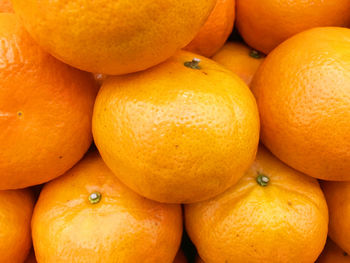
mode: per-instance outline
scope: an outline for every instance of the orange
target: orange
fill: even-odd
[[[328,204],[330,221],[329,224],[329,235],[331,239],[345,251],[350,254],[350,227],[348,223],[350,219],[350,207],[349,203],[350,193],[350,182],[323,182],[322,187]]]
[[[34,43],[19,22],[15,15],[2,13],[0,17],[0,59],[1,63],[0,82],[0,171],[2,178],[0,182],[0,189],[6,189],[21,188],[45,182],[62,174],[73,166],[84,154],[92,142],[91,125],[91,119],[94,101],[97,89],[91,74],[74,69],[60,62],[45,52]]]
[[[37,259],[39,263],[82,262],[97,262],[112,263],[116,262],[133,263],[137,262],[154,263],[172,263],[179,248],[182,234],[182,213],[180,205],[170,205],[158,203],[141,197],[124,186],[111,172],[96,153],[91,152],[81,162],[63,176],[45,185],[42,191],[34,211],[32,222],[32,231],[34,248]]]
[[[261,118],[261,138],[264,144],[280,159],[294,168],[313,177],[329,180],[350,180],[350,62],[350,29],[331,27],[327,28],[317,28],[306,31],[295,36],[283,43],[270,54],[259,68],[253,80],[251,87],[257,99]]]
[[[123,74],[143,70],[164,61],[190,42],[207,19],[217,0],[125,0],[121,1],[101,0],[54,0],[12,0],[16,12],[22,19],[26,28],[38,43],[57,58],[73,66],[83,70],[113,75]]]
[[[324,249],[324,250],[319,258],[316,262],[317,263],[350,263],[350,256],[334,243],[332,240],[328,239],[328,240]]]
[[[212,199],[202,202],[185,206],[185,219],[187,232],[195,245],[201,258],[207,263],[223,263],[227,262],[244,263],[310,263],[315,261],[323,249],[327,236],[328,214],[326,201],[316,179],[304,175],[285,165],[267,151],[262,148],[258,152],[256,160],[243,178],[234,186],[222,194]]]
[[[10,0],[0,0],[0,12],[10,13],[14,12],[13,11],[12,5]]]
[[[177,254],[173,263],[188,263],[187,259],[184,254],[182,250],[179,250]]]
[[[248,47],[245,44],[237,42],[228,42],[211,58],[215,61],[225,66],[240,77],[249,86],[255,73],[260,65],[264,60],[264,55],[259,52]]]
[[[1,200],[0,207],[0,224],[1,228],[0,243],[0,262],[5,263],[22,263],[27,257],[31,247],[31,235],[30,224],[34,202],[34,198],[30,190],[26,189],[27,190],[6,190],[0,191],[0,196]]]
[[[253,161],[256,153],[259,135],[259,119],[255,101],[248,87],[233,73],[209,59],[185,51],[181,51],[167,61],[153,68],[139,73],[107,78],[98,95],[95,105],[93,117],[93,133],[96,145],[106,163],[120,180],[139,194],[156,201],[172,203],[188,203],[207,199],[220,193],[238,181]]]
[[[208,57],[213,56],[224,44],[232,31],[234,25],[235,15],[235,0],[217,0],[214,8],[209,17],[205,23],[201,28],[194,39],[185,47],[186,50]]]
[[[314,27],[331,26],[350,26],[350,0],[295,0],[291,1],[279,0],[247,0],[236,0],[236,25],[244,40],[252,47],[267,54],[285,40],[298,33]]]
[[[32,249],[29,255],[25,261],[23,262],[26,263],[37,263],[34,251]]]

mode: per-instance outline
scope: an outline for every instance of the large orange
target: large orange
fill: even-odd
[[[224,263],[228,262],[243,263],[310,263],[315,261],[323,249],[327,236],[328,214],[326,201],[316,179],[304,175],[288,167],[261,147],[256,160],[244,177],[234,186],[222,194],[212,199],[202,202],[185,206],[185,218],[187,231],[191,239],[196,246],[200,257],[207,263]]]
[[[201,28],[194,39],[184,48],[187,50],[208,57],[213,56],[224,44],[232,31],[234,25],[235,15],[235,0],[217,0],[214,8],[205,24]]]
[[[321,255],[316,262],[317,263],[350,263],[350,256],[339,247],[330,239],[329,238],[324,249]]]
[[[260,65],[264,60],[264,55],[259,52],[248,47],[245,44],[237,42],[228,42],[211,58],[215,61],[225,66],[236,74],[244,80],[247,85],[251,85],[250,84],[255,73]]]
[[[2,178],[0,182],[0,189],[21,188],[45,182],[62,174],[69,169],[82,157],[92,141],[91,128],[91,120],[94,101],[97,90],[93,78],[90,74],[74,69],[62,63],[43,51],[32,40],[21,25],[15,15],[2,13],[0,17],[0,59],[1,63],[0,80],[0,173]]]
[[[13,11],[12,5],[10,0],[0,0],[0,12],[3,12],[8,13],[8,12],[12,13]]]
[[[236,0],[236,23],[237,27],[245,41],[252,47],[267,54],[273,49],[285,40],[298,33],[311,28],[325,26],[350,26],[350,0],[292,0],[288,1],[284,0]]]
[[[22,19],[26,28],[38,43],[56,57],[73,66],[88,71],[114,75],[128,73],[143,70],[164,61],[180,49],[187,45],[195,36],[208,17],[217,0],[121,0],[117,1],[105,0],[54,0],[12,0],[16,12]]]
[[[0,224],[1,228],[0,241],[0,262],[5,263],[23,263],[26,258],[27,257],[31,247],[31,235],[30,224],[34,202],[34,198],[30,190],[26,189],[27,190],[6,190],[0,191],[0,197],[1,201],[0,206]]]
[[[350,50],[350,29],[330,27],[312,29],[299,34],[286,41],[273,51],[259,68],[253,80],[251,87],[257,99],[260,113],[262,126],[261,137],[264,144],[280,159],[294,168],[313,177],[329,180],[350,180]]]
[[[32,233],[35,252],[38,262],[42,263],[85,262],[96,262],[113,263],[117,262],[130,263],[142,262],[147,263],[172,263],[179,248],[182,234],[182,213],[180,205],[170,205],[158,203],[141,197],[124,186],[111,172],[96,153],[91,152],[81,162],[63,176],[45,185],[42,191],[34,211],[32,222]]]
[[[120,180],[136,192],[151,199],[163,202],[178,203],[187,203],[207,199],[220,193],[238,181],[254,159],[257,148],[259,133],[259,119],[255,101],[249,89],[238,76],[211,60],[185,51],[181,51],[167,61],[149,70],[133,74],[108,78],[104,83],[98,95],[95,105],[93,119],[93,133],[96,145],[106,163]]]

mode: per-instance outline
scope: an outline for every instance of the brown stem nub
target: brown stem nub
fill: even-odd
[[[263,56],[262,55],[259,51],[252,49],[249,54],[249,56],[253,57],[254,58],[259,59]]]
[[[199,65],[199,64],[201,61],[201,60],[197,58],[193,58],[192,61],[186,61],[184,64],[185,66],[190,68],[193,69],[198,69],[198,70],[202,68]]]

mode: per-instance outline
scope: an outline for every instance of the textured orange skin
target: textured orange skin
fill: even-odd
[[[138,262],[153,263],[163,262],[172,263],[180,245],[182,233],[182,213],[180,205],[170,205],[158,203],[141,197],[124,186],[111,172],[96,153],[91,152],[81,162],[63,176],[45,185],[42,191],[34,211],[32,222],[32,229],[33,243],[38,263],[83,262],[96,262],[113,263],[117,262],[132,263]],[[95,191],[101,193],[101,201],[96,204],[91,204],[88,198]]]
[[[215,5],[216,0],[120,0],[116,1],[106,0],[59,0],[55,1],[49,0],[12,0],[16,12],[22,19],[26,28],[38,43],[56,57],[70,65],[83,70],[113,75],[125,74],[146,69],[167,59],[190,42],[207,19]]]
[[[173,263],[188,263],[188,261],[184,254],[182,250],[179,250],[177,254]]]
[[[263,0],[236,0],[236,25],[240,33],[248,45],[258,50],[267,54],[285,40],[298,33],[315,27],[334,26],[350,26],[350,1],[346,0]]]
[[[350,50],[350,29],[340,28],[315,28],[296,35],[282,44],[269,55],[258,70],[251,85],[252,90],[257,99],[261,120],[261,138],[264,144],[280,159],[297,170],[314,177],[329,180],[350,180]]]
[[[12,5],[10,0],[0,0],[0,12],[10,13],[14,12],[13,11]]]
[[[350,228],[349,224],[350,216],[350,206],[349,202],[350,198],[350,182],[322,182],[322,185],[321,185],[325,195],[329,209],[329,215],[330,219],[329,228],[329,235],[332,240],[345,251],[350,254]]]
[[[31,250],[29,255],[25,261],[23,262],[26,263],[37,263],[35,255],[34,250]]]
[[[0,173],[2,177],[0,184],[0,189],[8,189],[21,188],[42,183],[61,175],[73,166],[85,153],[92,141],[91,126],[91,119],[94,101],[97,91],[95,84],[91,74],[74,69],[62,63],[40,49],[32,40],[21,25],[15,15],[2,13],[0,17],[0,58],[1,62],[0,81]]]
[[[228,42],[211,58],[215,61],[225,66],[240,77],[249,86],[258,68],[264,60],[264,57],[261,53],[260,58],[255,58],[249,55],[251,51],[252,53],[252,49],[241,43],[237,42]]]
[[[0,243],[0,262],[5,263],[22,263],[27,258],[31,245],[31,237],[30,224],[34,203],[34,198],[31,191],[27,189],[23,190],[8,190],[0,191],[0,197],[1,201],[0,206],[0,224],[1,228]]]
[[[326,202],[317,180],[302,174],[288,167],[264,149],[260,148],[255,162],[243,178],[234,186],[222,194],[210,200],[185,206],[185,219],[187,232],[195,245],[201,258],[207,263],[296,263],[307,263],[314,262],[321,252],[325,244],[327,236],[328,214]],[[270,181],[266,187],[262,187],[257,183],[256,178],[261,173],[269,177]]]
[[[350,256],[339,247],[330,239],[328,239],[325,247],[322,253],[316,263],[350,263]]]
[[[235,17],[235,0],[217,0],[216,4],[207,21],[201,28],[194,39],[183,49],[208,57],[213,56],[225,43],[227,39],[231,33],[234,25]]]
[[[107,78],[98,95],[95,105],[93,119],[93,133],[96,145],[106,163],[120,180],[139,194],[156,201],[171,203],[188,203],[207,199],[220,193],[238,181],[253,161],[256,153],[259,136],[259,119],[255,101],[248,87],[233,73],[211,60],[185,51],[181,51],[169,60],[154,68],[135,74]],[[193,57],[201,58],[200,70],[184,66],[185,61],[192,61]]]

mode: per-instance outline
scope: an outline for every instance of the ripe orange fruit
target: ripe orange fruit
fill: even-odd
[[[322,186],[327,202],[329,210],[329,235],[332,240],[344,250],[348,253],[350,253],[350,227],[348,223],[350,219],[350,207],[348,203],[350,196],[350,182],[323,182]]]
[[[83,70],[113,75],[123,74],[143,70],[164,61],[190,42],[205,22],[214,7],[216,0],[129,0],[121,1],[99,0],[72,0],[68,2],[64,0],[12,0],[16,12],[22,19],[26,28],[37,42],[48,51],[61,60],[73,66]]]
[[[173,263],[188,263],[187,259],[184,254],[182,250],[179,250],[177,254]]]
[[[124,186],[111,172],[96,153],[92,152],[72,169],[61,177],[45,185],[41,193],[35,208],[32,221],[32,233],[35,252],[38,262],[42,263],[81,262],[99,262],[110,263],[118,262],[133,263],[137,262],[154,263],[172,263],[179,248],[182,234],[182,213],[180,205],[170,205],[158,203],[141,197]]]
[[[299,34],[286,41],[273,51],[259,68],[253,80],[251,87],[257,99],[261,118],[261,138],[264,144],[280,159],[294,168],[313,177],[329,180],[350,180],[350,62],[350,29],[330,27],[312,29]]]
[[[31,250],[29,255],[25,261],[23,262],[26,263],[37,263],[35,255],[34,250]]]
[[[329,26],[350,26],[350,0],[295,0],[291,1],[273,0],[264,0],[262,3],[261,0],[236,0],[236,24],[239,31],[247,44],[258,50],[267,54],[285,40],[294,35],[305,30],[316,27]]]
[[[85,153],[92,141],[91,128],[91,119],[94,101],[97,89],[91,74],[74,69],[62,63],[43,51],[34,43],[19,22],[15,15],[2,13],[0,17],[0,59],[1,63],[0,80],[0,143],[1,147],[0,156],[0,173],[2,177],[0,184],[0,189],[6,189],[21,188],[45,182],[62,174],[73,166]]]
[[[185,219],[187,232],[195,245],[201,258],[207,263],[222,263],[226,262],[245,263],[309,263],[315,261],[323,249],[327,236],[328,215],[327,204],[317,181],[290,168],[262,148],[258,152],[256,160],[244,177],[234,186],[222,194],[210,200],[185,206]]]
[[[247,85],[251,85],[250,84],[255,73],[260,65],[264,60],[264,55],[259,52],[248,47],[242,43],[236,42],[228,42],[211,58],[215,61],[225,66],[239,76],[240,78],[244,80]]]
[[[0,224],[1,228],[0,243],[0,262],[5,263],[22,263],[28,255],[31,245],[31,235],[30,224],[34,202],[34,198],[30,190],[26,189],[27,190],[6,190],[0,191],[0,196],[1,200],[0,207]]]
[[[120,180],[139,194],[156,201],[174,203],[187,203],[207,199],[220,193],[238,181],[253,161],[257,149],[259,134],[259,120],[255,101],[248,87],[233,73],[209,59],[185,51],[181,51],[169,60],[151,69],[135,74],[107,78],[100,90],[95,105],[93,119],[93,133],[96,145],[106,163]]]
[[[350,263],[350,256],[339,247],[330,239],[328,239],[325,247],[321,255],[317,261],[315,262],[318,263]]]
[[[13,11],[12,5],[10,0],[0,0],[0,12],[10,13],[14,12]]]
[[[194,39],[184,48],[187,50],[208,57],[213,56],[224,44],[232,31],[234,25],[235,15],[235,0],[217,0],[214,8],[209,17],[205,23],[201,28]]]

